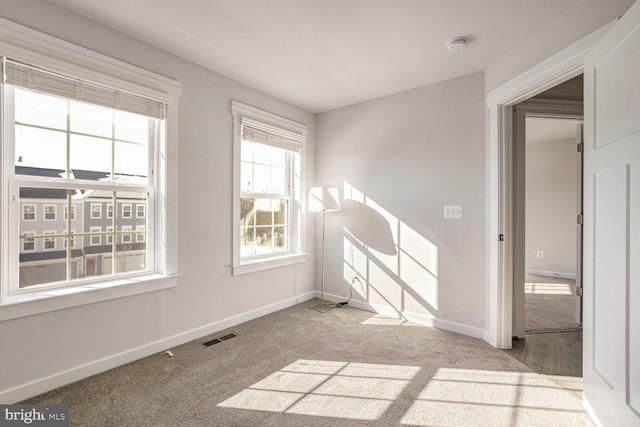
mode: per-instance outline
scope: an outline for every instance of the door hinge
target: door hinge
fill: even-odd
[[[584,215],[580,214],[578,215],[577,216],[577,224],[582,225],[583,225],[583,216]]]
[[[578,143],[577,144],[577,151],[578,153],[582,153],[584,149],[584,143],[582,142]]]
[[[499,241],[504,241],[504,234],[499,234]]]
[[[583,297],[583,288],[582,286],[578,286],[577,288],[576,286],[576,295],[579,297]]]

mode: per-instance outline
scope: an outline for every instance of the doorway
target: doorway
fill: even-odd
[[[577,296],[581,285],[581,225],[577,224],[578,215],[582,213],[582,162],[580,149],[581,137],[583,79],[580,75],[514,106],[513,171],[513,295],[513,338],[511,354],[540,372],[555,375],[582,376],[581,298]]]

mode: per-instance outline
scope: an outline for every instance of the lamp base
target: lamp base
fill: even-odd
[[[310,308],[310,309],[323,313],[325,313],[335,308],[337,308],[336,307],[335,303],[324,302],[324,303],[319,304]]]

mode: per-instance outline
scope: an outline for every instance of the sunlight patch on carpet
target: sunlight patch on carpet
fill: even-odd
[[[573,295],[573,293],[570,285],[565,283],[525,283],[525,294],[535,294],[558,295]]]
[[[307,360],[298,360],[249,387],[217,405],[221,407],[328,417],[364,420],[376,420],[382,415],[420,370],[420,367],[394,365]]]
[[[437,371],[402,420],[403,424],[418,426],[466,426],[471,419],[477,425],[507,426],[522,425],[566,426],[571,425],[593,425],[588,415],[584,412],[581,394],[581,379],[557,377],[548,377],[542,374],[441,368]],[[571,390],[566,390],[562,386],[569,386]]]

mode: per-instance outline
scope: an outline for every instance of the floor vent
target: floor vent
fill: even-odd
[[[223,336],[218,337],[202,343],[203,346],[208,347],[221,342],[226,341],[230,339],[234,338],[238,335],[234,333],[230,333]]]

